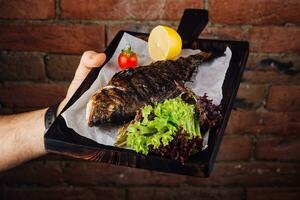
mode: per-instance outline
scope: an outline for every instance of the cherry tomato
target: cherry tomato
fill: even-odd
[[[118,62],[121,69],[124,70],[129,68],[133,68],[137,67],[137,64],[138,60],[136,54],[137,53],[134,53],[131,49],[131,47],[127,48],[129,49],[123,49],[121,53],[119,54],[118,58]]]

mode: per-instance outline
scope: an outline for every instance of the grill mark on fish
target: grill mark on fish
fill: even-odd
[[[119,96],[120,99],[122,99],[122,102],[124,105],[129,103],[135,100],[133,97],[133,95],[128,91],[115,90],[115,94]]]
[[[141,77],[142,75],[145,82],[145,86],[147,87],[148,91],[149,93],[149,91],[156,92],[155,81],[148,76],[150,75],[146,73],[148,72],[146,71],[141,70],[140,73],[141,73]]]
[[[180,79],[180,75],[176,73],[173,72],[175,71],[171,69],[172,66],[171,65],[167,65],[168,67],[162,69],[162,72],[165,72],[169,74],[171,76],[169,77],[174,77],[174,79]]]
[[[203,52],[202,53],[184,58],[180,58],[175,61],[159,61],[146,66],[141,66],[135,69],[130,69],[116,73],[109,82],[107,86],[104,87],[94,94],[90,101],[93,103],[88,103],[88,107],[92,104],[93,108],[87,108],[87,117],[89,126],[100,125],[106,123],[115,123],[119,124],[131,120],[137,110],[144,105],[153,103],[158,101],[160,102],[168,98],[172,98],[180,94],[180,90],[177,84],[178,83],[187,81],[192,75],[196,67],[200,65],[204,61],[210,59],[212,54]]]
[[[109,89],[111,90],[108,90],[108,95],[111,100],[112,101],[116,104],[115,105],[123,104],[124,102],[124,97],[123,99],[121,95],[120,97],[120,93],[118,94],[117,90],[113,89]]]
[[[143,83],[139,82],[142,81],[143,76],[142,78],[139,73],[140,79],[137,78],[139,77],[136,77],[130,80],[132,87],[136,90],[138,95],[140,96],[142,101],[146,99],[148,95],[147,90],[143,87]]]
[[[132,93],[134,97],[135,96],[138,101],[142,101],[143,99],[143,97],[139,92],[131,81],[130,79],[128,82],[128,88],[132,89]]]
[[[160,71],[162,72],[158,75],[163,79],[161,80],[164,80],[166,84],[171,84],[169,83],[173,84],[174,78],[171,77],[170,74],[163,71]]]
[[[155,92],[159,92],[160,85],[159,84],[157,81],[157,78],[155,78],[155,74],[156,76],[155,71],[157,69],[153,69],[149,68],[145,73],[145,75],[146,73],[149,81],[150,83],[151,81],[151,86],[153,89],[154,87],[153,92],[157,93]]]

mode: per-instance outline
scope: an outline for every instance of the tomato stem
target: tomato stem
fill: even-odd
[[[122,53],[121,51],[122,55],[124,55],[128,57],[132,57],[130,56],[135,55],[135,51],[134,53],[131,49],[131,46],[130,46],[126,49],[127,48],[122,49]]]

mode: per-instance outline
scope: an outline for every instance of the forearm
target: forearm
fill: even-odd
[[[47,109],[41,110],[20,114],[7,116],[0,116],[0,171],[10,168],[29,160],[40,156],[46,154],[44,143],[44,133],[45,129],[44,124],[44,117],[46,110]],[[99,54],[92,51],[88,51],[83,54],[80,63],[76,71],[75,76],[68,89],[67,95],[65,99],[59,105],[57,113],[60,113],[63,108],[85,78],[92,69],[94,67],[100,66],[104,63],[106,58],[105,54]]]
[[[46,154],[44,146],[44,116],[46,109],[20,114],[5,116],[0,116],[0,171],[13,167],[19,164],[29,160],[40,156]]]

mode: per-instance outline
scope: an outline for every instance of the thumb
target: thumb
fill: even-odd
[[[105,62],[106,56],[104,53],[97,53],[93,51],[86,51],[82,56],[78,67],[75,73],[75,75],[68,89],[67,95],[67,99],[69,99],[75,92],[91,70],[92,70],[92,68],[98,67],[100,66]]]
[[[75,74],[73,82],[74,81],[80,81],[82,82],[91,70],[91,69],[95,67],[99,67],[101,65],[105,62],[106,57],[104,53],[97,53],[93,51],[85,51],[82,56],[78,67]]]

